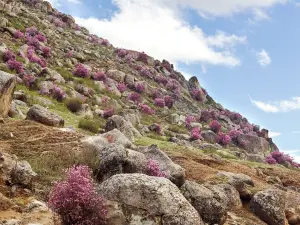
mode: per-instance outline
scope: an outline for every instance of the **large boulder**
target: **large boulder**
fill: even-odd
[[[152,145],[148,147],[139,147],[139,148],[135,150],[142,153],[146,156],[147,160],[155,160],[159,165],[161,170],[165,172],[167,176],[167,178],[171,180],[172,182],[178,186],[182,186],[185,181],[185,171],[180,165],[176,164],[162,151],[155,145]]]
[[[45,108],[39,105],[35,105],[31,107],[27,114],[27,118],[25,119],[36,121],[45,125],[57,127],[63,127],[64,125],[64,119],[60,116],[55,113],[49,111]]]
[[[112,69],[107,71],[107,75],[114,80],[118,82],[124,82],[125,77],[125,73],[121,71]]]
[[[2,71],[0,71],[0,117],[6,117],[11,107],[12,97],[14,89],[16,85],[16,78],[15,76]]]
[[[240,147],[245,149],[248,153],[254,154],[265,155],[268,151],[270,147],[269,142],[265,139],[257,136],[242,134],[240,134],[237,139],[237,142]]]
[[[212,224],[222,224],[225,222],[226,218],[226,211],[224,205],[220,205],[222,204],[216,199],[214,194],[212,191],[205,187],[196,183],[197,182],[186,181],[182,187],[181,188],[182,193],[185,197],[192,205],[198,212],[205,223]]]
[[[113,115],[115,116],[110,117],[107,122],[106,125],[106,131],[110,131],[116,128],[120,130],[130,141],[134,141],[134,137],[141,137],[141,135],[139,131],[127,120],[123,117],[118,115]]]
[[[31,187],[33,181],[37,174],[33,171],[30,165],[27,161],[19,161],[17,157],[16,156],[12,156],[6,153],[0,153],[0,175],[4,181],[11,184],[12,185],[22,185],[26,187]]]
[[[201,135],[205,141],[210,143],[215,144],[217,141],[217,136],[213,131],[207,130],[206,131],[202,131],[201,134]]]
[[[285,201],[286,201],[284,192],[278,189],[274,188],[269,188],[271,189],[264,190],[257,193],[253,197],[250,202],[250,207],[253,212],[257,216],[268,224],[271,225],[284,225],[285,223]]]
[[[180,192],[178,188],[167,179],[159,177],[152,177],[141,174],[120,174],[112,177],[104,182],[98,187],[98,191],[108,200],[118,202],[122,207],[127,219],[126,224],[132,224],[175,225],[202,225],[203,223],[197,212],[192,206],[184,197]]]
[[[57,72],[56,71],[49,68],[45,68],[41,73],[41,75],[45,76],[45,80],[49,81],[53,81],[55,83],[59,83],[63,84],[65,83],[65,79]]]

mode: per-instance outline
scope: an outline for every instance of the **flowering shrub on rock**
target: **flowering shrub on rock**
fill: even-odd
[[[201,112],[201,116],[200,121],[203,122],[209,122],[212,118],[211,112],[208,110],[202,110]]]
[[[41,47],[43,48],[41,49],[43,53],[43,56],[46,57],[50,57],[51,55],[51,48],[49,47],[43,46],[45,47]]]
[[[52,96],[53,98],[59,101],[61,101],[66,97],[66,93],[59,87],[58,86],[54,86],[52,90],[51,89]]]
[[[140,83],[136,83],[135,86],[135,91],[139,93],[143,93],[145,89],[145,87],[143,83],[139,82]]]
[[[194,88],[196,89],[191,90],[191,94],[192,98],[193,98],[198,101],[202,101],[200,102],[204,101],[205,97],[205,95],[202,91],[202,90],[198,88]]]
[[[97,81],[101,81],[105,82],[107,79],[107,75],[103,72],[96,72],[98,73],[94,73],[92,76],[92,79]]]
[[[26,30],[25,34],[30,36],[34,36],[38,34],[38,32],[37,28],[33,26],[33,27],[26,28]]]
[[[194,127],[191,132],[191,140],[193,141],[201,139],[201,131],[199,127]]]
[[[167,176],[166,172],[162,171],[161,170],[158,162],[154,160],[148,160],[147,165],[147,174],[150,176],[163,177],[167,177]]]
[[[11,59],[5,63],[7,64],[7,65],[10,70],[15,70],[18,74],[22,74],[24,71],[24,67],[22,63],[15,60],[15,59]]]
[[[122,93],[126,91],[127,87],[127,85],[123,82],[121,82],[117,84],[117,89]]]
[[[144,64],[148,64],[148,55],[146,53],[142,52],[140,53],[139,54],[137,60],[146,63]]]
[[[39,64],[42,68],[43,66],[43,68],[47,66],[47,64],[45,60],[45,59],[37,57],[35,54],[34,47],[29,47],[27,51],[27,54],[28,58],[31,62]]]
[[[89,71],[87,67],[85,65],[81,64],[77,64],[75,67],[75,69],[73,73],[74,75],[78,77],[87,78],[89,75]]]
[[[273,151],[275,152],[271,152],[271,154],[265,158],[265,162],[269,164],[279,164],[286,165],[288,164],[294,167],[299,168],[300,168],[300,164],[299,164],[293,160],[295,159],[289,155],[279,151]]]
[[[8,50],[6,51],[5,51],[2,57],[4,62],[6,62],[10,60],[15,60],[16,58],[12,51]]]
[[[29,74],[25,74],[23,77],[23,81],[26,87],[27,86],[29,88],[31,88],[35,86],[36,78],[35,76]]]
[[[27,35],[26,38],[27,45],[33,47],[35,49],[39,49],[40,47],[40,43],[38,39],[34,36]]]
[[[136,103],[142,102],[141,101],[141,95],[135,92],[131,93],[130,93],[128,97],[129,99],[130,100]]]
[[[164,99],[160,98],[155,98],[154,100],[154,104],[159,107],[161,108],[165,107],[165,103]]]
[[[192,122],[196,122],[196,118],[194,116],[190,115],[188,115],[185,120],[185,126],[188,128],[190,128]]]
[[[230,137],[232,141],[236,142],[239,135],[243,133],[237,130],[231,130],[228,134]]]
[[[19,30],[16,30],[14,34],[14,38],[17,39],[23,39],[25,35],[24,34],[24,33]]]
[[[231,140],[230,136],[220,132],[217,137],[217,143],[223,146],[228,146],[226,145],[230,144]]]
[[[213,120],[209,125],[210,128],[213,132],[218,133],[220,132],[222,127],[220,123],[216,120]]]
[[[108,109],[104,110],[103,117],[104,118],[108,118],[114,115],[115,109],[113,108]]]
[[[44,34],[38,33],[35,37],[38,41],[46,43],[44,42],[47,42],[47,38],[43,35]]]
[[[65,179],[57,183],[51,190],[49,199],[48,204],[51,209],[61,217],[62,224],[67,225],[67,224],[78,225],[105,224],[105,218],[107,214],[107,209],[104,202],[105,201],[103,197],[97,194],[93,182],[90,169],[86,166],[73,166],[66,171],[66,175]]]
[[[146,68],[142,68],[140,71],[140,75],[146,78],[152,78],[153,76],[153,75],[150,70]]]
[[[117,56],[120,58],[124,58],[127,54],[127,50],[123,49],[116,49]]]
[[[68,51],[66,54],[67,59],[68,58],[72,58],[74,54],[74,51]]]
[[[173,107],[174,101],[172,97],[170,96],[164,96],[165,107],[166,105],[169,109]]]
[[[155,77],[155,81],[160,84],[165,85],[167,85],[168,81],[167,77],[166,77],[162,75],[159,75]]]
[[[146,104],[141,104],[140,103],[139,108],[141,112],[146,114],[151,115],[155,113],[155,110],[154,110]]]

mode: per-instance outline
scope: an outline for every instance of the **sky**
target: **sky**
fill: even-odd
[[[184,74],[187,79],[192,76],[196,76],[201,84],[215,100],[230,110],[239,112],[251,122],[266,128],[270,131],[270,135],[281,150],[293,156],[300,162],[300,73],[300,28],[298,24],[300,20],[300,0],[50,0],[53,6],[64,13],[70,14],[75,18],[77,23],[85,27],[92,33],[107,39],[116,47],[144,51],[158,60],[166,59],[174,64],[176,69]]]

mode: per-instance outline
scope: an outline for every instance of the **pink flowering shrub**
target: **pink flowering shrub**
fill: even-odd
[[[146,78],[152,78],[153,76],[153,75],[150,70],[146,68],[142,68],[140,71],[140,75]]]
[[[148,55],[146,53],[142,52],[143,53],[139,53],[137,60],[146,63],[144,64],[148,64]]]
[[[41,48],[44,57],[48,57],[47,58],[51,56],[51,48],[49,47],[44,46],[46,47],[42,47],[42,50]]]
[[[166,89],[170,91],[175,91],[177,88],[178,90],[180,85],[177,80],[173,79],[169,79],[171,80],[168,80],[168,82],[166,86]]]
[[[66,94],[60,87],[56,86],[55,85],[51,91],[52,95],[52,97],[58,101],[62,101],[66,96]]]
[[[199,127],[194,127],[191,132],[191,141],[193,141],[201,139],[201,131]]]
[[[105,82],[107,79],[107,75],[103,72],[96,72],[98,73],[94,73],[92,76],[92,79],[97,81],[101,81]]]
[[[273,151],[275,152],[271,152],[271,154],[265,158],[265,162],[269,164],[280,164],[284,165],[289,164],[294,167],[299,168],[300,168],[300,164],[294,161],[294,158],[289,155],[279,151]]]
[[[73,73],[74,75],[78,77],[87,78],[89,75],[89,71],[87,67],[85,65],[81,64],[77,64],[75,67],[75,69]]]
[[[193,98],[198,101],[202,102],[205,98],[205,96],[201,89],[197,88],[196,88],[192,90],[191,89],[191,94],[192,98]]]
[[[201,112],[201,116],[200,121],[203,122],[209,122],[212,118],[211,112],[208,110],[202,110]]]
[[[43,35],[44,34],[38,33],[35,37],[38,41],[46,43],[44,42],[47,42],[47,38]]]
[[[68,51],[66,54],[67,59],[68,58],[72,58],[74,54],[74,51]]]
[[[16,58],[12,51],[8,50],[6,51],[5,51],[2,57],[4,62],[6,62],[10,60],[15,60]]]
[[[241,134],[243,133],[237,130],[231,130],[228,134],[230,137],[232,141],[237,142],[237,138],[238,138],[240,134]]]
[[[141,95],[135,92],[131,93],[130,93],[128,97],[129,99],[130,100],[136,103],[142,102],[141,101]]]
[[[173,107],[174,101],[172,97],[167,95],[168,96],[164,96],[165,107],[166,105],[169,109]]]
[[[221,127],[222,127],[220,123],[216,120],[213,120],[209,125],[210,128],[213,132],[218,133],[221,131]]]
[[[196,118],[194,116],[190,115],[188,115],[185,120],[185,126],[188,128],[190,128],[192,122],[196,122]]]
[[[234,121],[234,120],[238,120],[242,119],[242,117],[239,113],[233,112],[231,112],[229,116],[230,119]]]
[[[271,156],[273,155],[268,155],[270,156],[267,156],[264,160],[266,163],[274,165],[275,164],[277,164],[277,161]]]
[[[66,26],[66,25],[62,20],[58,18],[54,18],[52,22],[53,22],[56,27],[65,28]]]
[[[225,134],[225,133],[220,132],[217,137],[217,143],[223,146],[227,146],[231,141],[231,140],[230,136]]]
[[[155,113],[155,110],[154,110],[146,104],[141,104],[140,103],[139,108],[141,112],[146,114],[151,115]]]
[[[34,36],[27,35],[26,38],[27,45],[28,45],[36,49],[39,49],[40,47],[40,43],[38,39]]]
[[[154,160],[148,160],[147,165],[147,174],[150,176],[163,177],[167,177],[167,176],[166,172],[162,171],[160,168],[160,166],[158,162]]]
[[[108,109],[104,110],[103,116],[104,118],[108,118],[114,115],[115,111],[115,109],[113,108]]]
[[[161,108],[165,107],[165,102],[163,98],[155,98],[154,100],[154,104],[159,107]]]
[[[28,74],[27,74],[23,76],[23,81],[26,87],[27,86],[29,88],[31,88],[35,86],[36,82],[36,77],[32,75]]]
[[[117,56],[120,58],[124,58],[128,53],[127,50],[123,49],[116,49]]]
[[[160,84],[165,85],[167,85],[168,81],[167,77],[166,77],[162,75],[159,75],[155,77],[155,81]]]
[[[78,225],[105,224],[105,218],[107,214],[107,209],[105,205],[105,201],[102,196],[98,195],[94,187],[93,181],[91,175],[91,170],[86,166],[74,166],[66,170],[65,179],[57,183],[52,189],[50,193],[49,198],[48,204],[51,209],[61,217],[62,224],[67,225],[67,224]]]
[[[11,59],[5,63],[7,64],[7,65],[10,70],[15,70],[18,74],[22,74],[24,71],[24,67],[22,63],[15,60],[15,59]]]
[[[45,59],[37,57],[35,54],[34,48],[33,47],[29,47],[27,51],[27,54],[28,58],[31,62],[39,64],[40,66],[44,68],[45,66],[46,68],[47,64],[45,60]]]
[[[26,33],[25,31],[26,35],[34,36],[38,34],[38,32],[37,28],[33,26],[34,27],[26,28]]]
[[[127,87],[127,85],[123,82],[121,82],[117,84],[117,89],[122,93],[126,91]]]
[[[139,82],[140,83],[136,83],[135,86],[135,91],[139,93],[143,93],[145,89],[145,87],[143,83]]]
[[[24,37],[24,33],[19,30],[16,30],[14,34],[14,38],[17,39],[23,39]]]

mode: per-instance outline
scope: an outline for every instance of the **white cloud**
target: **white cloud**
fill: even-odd
[[[277,137],[282,135],[282,133],[278,132],[274,132],[270,131],[269,133],[269,137],[272,138]]]
[[[68,0],[68,2],[76,4],[80,4],[83,3],[79,0]]]
[[[253,10],[253,18],[252,18],[248,20],[250,24],[255,24],[263,20],[271,20],[271,18],[267,13],[265,10],[259,9],[257,8]]]
[[[288,100],[284,100],[271,102],[267,102],[257,101],[250,98],[251,102],[257,106],[260,109],[266,112],[276,113],[281,112],[287,112],[291,111],[298,110],[300,109],[300,97],[294,97]]]
[[[259,52],[257,52],[258,63],[262,66],[266,66],[270,64],[271,63],[271,59],[268,53],[263,49]]]
[[[246,37],[229,34],[220,31],[213,35],[206,35],[200,27],[190,25],[180,17],[181,13],[175,4],[165,5],[168,0],[115,0],[114,2],[119,9],[110,20],[105,19],[101,20],[94,18],[75,18],[78,23],[90,30],[90,32],[108,39],[113,45],[145,52],[154,57],[160,59],[167,59],[174,63],[178,62],[187,63],[201,62],[207,64],[232,66],[236,66],[240,64],[240,60],[234,55],[234,47],[238,44],[244,44],[246,41]]]

